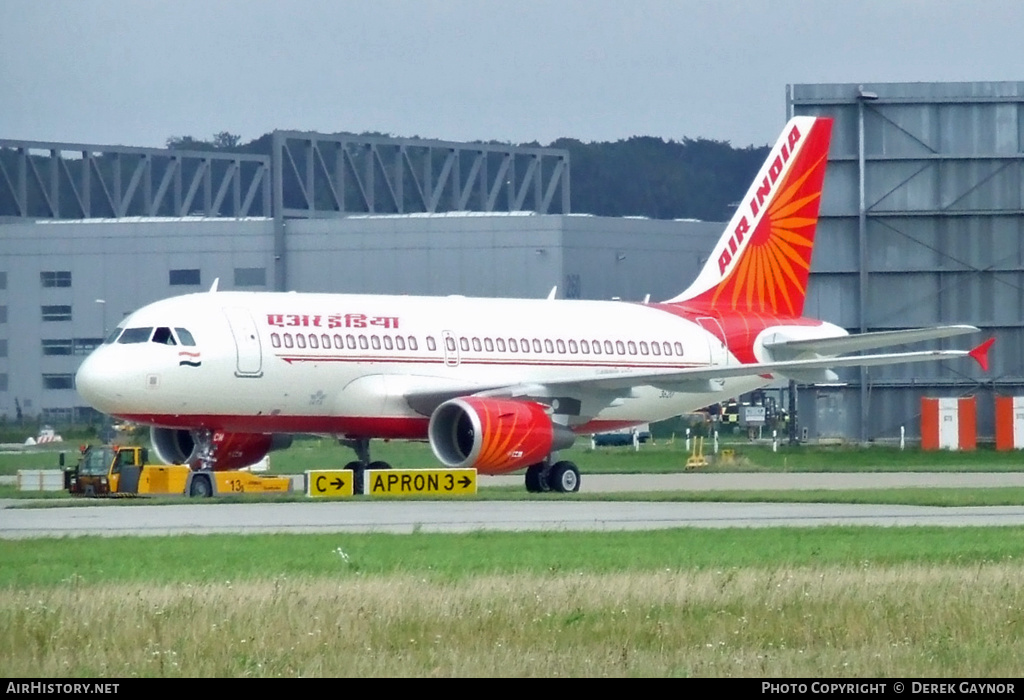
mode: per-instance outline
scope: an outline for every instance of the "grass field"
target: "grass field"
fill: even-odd
[[[364,534],[142,537],[0,541],[0,675],[8,677],[291,677],[566,676],[839,678],[948,677],[1015,678],[1024,648],[1024,528],[827,528],[747,529],[587,533]],[[740,443],[733,464],[709,466],[712,471],[1017,471],[1019,456],[1007,452],[925,453],[884,448],[771,448]],[[1024,488],[540,495],[566,500],[789,500],[954,505],[1021,504]],[[576,448],[568,454],[587,473],[683,472],[687,453],[680,440],[641,448]],[[352,453],[328,441],[304,440],[271,458],[275,473],[340,467]],[[425,444],[375,443],[374,457],[403,467],[436,466]],[[25,456],[0,455],[0,474],[14,474],[18,468],[54,468],[55,452],[39,452],[24,466]],[[533,498],[518,487],[483,488],[481,499]],[[122,507],[122,503],[88,502],[97,507]]]
[[[615,533],[222,536],[1,542],[0,674],[10,677],[245,676],[514,676],[999,677],[1016,677],[1024,649],[1023,528],[823,528]]]

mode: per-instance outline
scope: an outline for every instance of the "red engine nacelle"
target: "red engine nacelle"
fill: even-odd
[[[436,457],[448,467],[475,467],[482,474],[498,474],[511,471],[543,461],[554,451],[572,446],[576,435],[567,427],[553,424],[543,405],[530,401],[465,397],[450,400],[440,405],[432,414],[428,430],[429,442]]]
[[[290,435],[276,435],[214,432],[212,440],[214,457],[214,471],[237,470],[257,463],[273,450],[282,449],[290,446],[292,439]],[[151,432],[151,443],[159,459],[168,464],[188,464],[194,468],[200,467],[197,442],[192,431],[187,430],[152,427]]]

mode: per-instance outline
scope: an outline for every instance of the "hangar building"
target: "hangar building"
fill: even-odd
[[[681,292],[696,275],[721,231],[722,223],[582,216],[569,211],[568,153],[560,150],[275,131],[273,157],[76,144],[0,141],[0,204],[0,301],[0,417],[37,416],[48,422],[85,422],[96,417],[74,391],[74,374],[81,361],[126,314],[147,303],[170,296],[207,290],[217,279],[219,289],[524,297],[546,297],[554,286],[562,298],[661,300]]]
[[[805,313],[829,320],[853,332],[963,323],[981,327],[982,334],[951,339],[931,347],[968,347],[994,335],[990,372],[984,373],[970,361],[878,367],[840,372],[841,381],[835,385],[802,387],[799,391],[800,422],[812,438],[897,439],[902,425],[910,436],[919,434],[922,397],[976,396],[978,434],[990,438],[994,435],[994,395],[1024,395],[1024,137],[1024,82],[980,82],[976,83],[889,83],[792,85],[786,90],[789,114],[833,116],[835,121]]]

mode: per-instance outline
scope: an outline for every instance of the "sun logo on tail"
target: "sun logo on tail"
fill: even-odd
[[[827,155],[823,155],[806,170],[792,169],[789,174],[795,180],[784,182],[751,236],[738,262],[715,289],[711,298],[712,306],[725,306],[735,309],[746,309],[769,313],[796,315],[801,314],[805,295],[820,201],[821,187]]]
[[[666,302],[699,306],[706,310],[737,311],[763,314],[797,316],[802,315],[829,148],[832,120],[823,117],[794,117],[788,124],[764,163],[700,273],[687,290]]]

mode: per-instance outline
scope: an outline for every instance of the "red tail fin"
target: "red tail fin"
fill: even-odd
[[[797,316],[802,315],[833,120],[828,118],[796,117],[789,122],[697,279],[686,291],[668,302],[696,302],[711,308]]]

